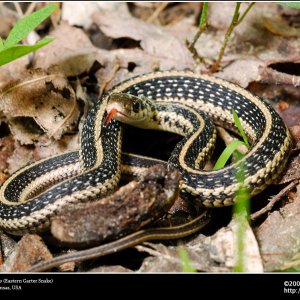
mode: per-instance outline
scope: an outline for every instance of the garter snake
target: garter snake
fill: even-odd
[[[118,121],[112,120],[107,126],[103,126],[107,117],[107,105],[114,94],[126,93],[139,98],[144,97],[158,102],[166,110],[157,119],[164,127],[186,136],[172,154],[169,162],[181,172],[183,179],[180,185],[182,196],[196,203],[209,207],[218,207],[233,204],[234,194],[241,184],[235,179],[235,171],[242,162],[245,166],[245,183],[253,195],[259,192],[274,180],[285,166],[292,143],[289,131],[277,113],[271,106],[249,92],[236,85],[223,80],[204,75],[197,75],[188,71],[163,71],[143,75],[124,81],[102,96],[88,114],[82,130],[80,150],[60,155],[34,163],[16,172],[2,185],[0,192],[0,227],[13,234],[40,231],[49,227],[50,217],[63,207],[71,203],[98,199],[115,189],[120,178],[121,170],[121,127]],[[217,171],[204,171],[199,169],[213,147],[212,143],[215,137],[213,126],[204,124],[205,115],[195,112],[201,110],[208,114],[216,123],[234,131],[232,108],[237,112],[246,133],[252,144],[250,151],[241,161]],[[137,158],[130,158],[123,156],[124,169],[132,168],[132,162],[138,162]],[[133,166],[136,170],[147,166],[148,161],[143,165]],[[193,119],[188,119],[185,113],[189,111]],[[176,104],[170,111],[171,104]],[[198,139],[203,136],[203,140]]]

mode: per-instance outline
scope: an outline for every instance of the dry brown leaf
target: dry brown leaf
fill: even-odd
[[[61,139],[57,140],[50,139],[44,136],[40,137],[38,141],[35,145],[35,149],[25,147],[20,145],[20,143],[16,141],[14,144],[14,151],[7,160],[8,165],[7,172],[11,174],[28,164],[44,158],[47,158],[54,155],[65,153],[71,151],[79,150],[80,146],[80,135],[78,131],[75,135],[63,135]]]
[[[139,251],[148,253],[152,256],[145,258],[138,272],[183,272],[183,267],[181,259],[179,256],[179,248],[176,246],[166,246],[160,243],[147,243],[134,247]],[[189,258],[190,265],[195,269],[199,271],[214,272],[227,272],[230,270],[216,263],[210,259],[209,254],[209,246],[206,242],[207,237],[200,235],[195,239],[197,246],[191,244],[191,242],[183,246]]]
[[[26,76],[27,71],[26,68],[29,63],[29,58],[28,56],[24,56],[10,63],[0,67],[0,91],[5,86],[11,82]]]
[[[293,75],[281,72],[278,71],[271,68],[265,67],[260,69],[260,75],[258,79],[259,81],[263,81],[264,83],[273,84],[283,84],[292,85],[296,87],[300,86],[300,76]]]
[[[35,53],[35,58],[32,65],[37,68],[47,69],[52,66],[58,65],[66,76],[76,76],[90,69],[95,60],[95,54],[96,50],[87,35],[80,29],[71,26],[64,22],[49,34],[56,40],[46,46],[40,49]]]
[[[5,171],[7,169],[8,165],[7,160],[11,155],[14,149],[14,139],[10,136],[6,136],[8,137],[1,138],[0,141],[0,169],[1,171]],[[1,178],[0,180],[0,185],[1,183]]]
[[[122,15],[112,12],[110,13],[98,13],[94,14],[93,19],[100,29],[107,36],[115,39],[124,38],[129,38],[140,42],[140,46],[147,54],[152,56],[159,61],[159,65],[160,69],[172,68],[172,67],[177,69],[192,68],[194,64],[190,53],[187,49],[184,44],[179,41],[176,37],[172,35],[166,30],[160,27],[150,24],[144,22],[128,15]]]
[[[26,147],[20,145],[19,141],[15,141],[14,146],[14,150],[10,157],[7,160],[8,166],[7,171],[10,175],[11,174],[18,170],[22,167],[26,165],[35,161],[33,155],[33,150]]]
[[[286,169],[286,171],[281,179],[280,178],[279,184],[283,184],[288,183],[292,181],[300,179],[300,155],[293,157],[290,159]]]
[[[296,126],[291,126],[289,129],[293,137],[295,143],[294,148],[295,150],[299,150],[300,148],[300,121],[299,119],[299,124],[295,125]]]
[[[184,245],[188,255],[191,266],[199,271],[214,272],[231,272],[235,264],[237,247],[236,246],[235,241],[237,234],[237,226],[235,221],[232,221],[228,227],[222,228],[211,237],[207,237],[200,235],[193,240]],[[139,271],[140,272],[182,272],[182,263],[178,254],[178,248],[173,246],[164,246],[163,244],[145,243],[141,246],[135,246],[140,251],[145,251],[155,257],[150,257],[145,259]],[[245,266],[245,272],[262,272],[263,270],[261,258],[256,240],[250,226],[247,226],[244,233],[245,255],[244,268]]]
[[[300,37],[300,34],[299,29],[294,27],[290,26],[289,25],[284,19],[279,17],[274,17],[276,18],[263,18],[263,26],[269,31],[274,34],[286,37]]]
[[[101,12],[110,11],[117,11],[121,14],[129,14],[127,3],[117,2],[108,2],[104,1],[104,2],[99,1],[97,2],[63,2],[62,9],[62,20],[67,21],[71,25],[81,26],[87,30],[92,24],[92,17],[93,13],[101,11]]]
[[[263,73],[268,64],[278,62],[299,62],[300,58],[300,52],[298,51],[300,44],[300,39],[296,38],[278,37],[264,29],[262,23],[263,18],[270,16],[275,17],[279,14],[278,9],[278,5],[269,3],[256,3],[247,15],[241,24],[235,28],[229,42],[222,60],[222,64],[225,65],[223,72],[216,75],[228,80],[239,83],[245,88],[253,80],[257,81],[266,79]],[[208,24],[213,27],[219,30],[215,31],[209,29],[202,35],[196,45],[197,52],[204,58],[215,59],[223,41],[225,31],[228,27],[231,21],[235,7],[235,3],[211,3],[208,12]],[[239,11],[243,12],[249,4],[243,2]],[[297,78],[292,78],[288,80],[291,84]],[[215,50],[217,44],[217,49]]]
[[[221,229],[213,236],[211,238],[211,249],[214,249],[211,253],[215,259],[229,268],[233,268],[237,262],[237,255],[238,248],[237,244],[238,226],[234,219],[229,225],[229,226]],[[243,260],[244,272],[263,272],[262,260],[260,255],[258,245],[256,239],[250,226],[248,224],[244,227],[243,236],[244,249]]]
[[[35,148],[33,152],[33,156],[35,160],[39,160],[45,158],[59,154],[65,153],[71,151],[79,150],[80,148],[80,133],[76,131],[76,134],[68,135],[64,135],[58,140],[50,140],[45,137],[40,138],[38,142],[35,144]]]
[[[98,80],[101,84],[105,83],[105,88],[106,90],[110,88],[118,83],[123,81],[134,76],[160,69],[170,69],[174,68],[174,62],[169,60],[163,61],[155,56],[151,55],[140,49],[119,49],[115,50],[107,51],[101,49],[97,52],[96,59],[103,64],[104,68],[99,70],[96,74]],[[114,66],[118,67],[112,78],[111,70]]]
[[[265,271],[272,271],[277,270],[284,266],[285,262],[291,259],[294,255],[300,251],[300,238],[299,234],[300,226],[299,218],[300,210],[300,187],[298,184],[297,191],[297,196],[293,202],[286,205],[278,211],[271,213],[264,223],[257,228],[255,232],[260,248],[260,252],[262,256]]]
[[[264,99],[269,99],[271,102],[271,104],[277,111],[289,128],[296,126],[300,123],[300,104],[298,100],[300,96],[300,89],[291,85],[267,84],[252,82],[249,86],[249,90],[256,95],[257,95]],[[278,101],[284,101],[288,103],[288,108],[287,106],[285,110],[281,111],[277,109],[277,105]]]
[[[0,4],[0,34],[1,38],[6,38],[8,35],[11,29],[17,21],[18,20],[16,12],[6,7],[3,2],[1,3]]]
[[[257,59],[250,59],[250,58],[246,60],[242,59],[240,59],[235,61],[225,68],[220,72],[216,73],[215,76],[228,80],[237,84],[245,88],[248,87],[248,86],[250,82],[259,80],[260,74],[260,69],[264,64],[265,63]]]
[[[75,93],[63,74],[57,72],[47,73],[40,71],[34,71],[29,76],[21,81],[14,82],[3,88],[0,94],[0,109],[5,114],[12,132],[19,141],[24,144],[32,144],[41,134],[46,133],[47,137],[52,137],[58,139],[66,132],[73,129],[76,126],[80,113],[77,105]]]

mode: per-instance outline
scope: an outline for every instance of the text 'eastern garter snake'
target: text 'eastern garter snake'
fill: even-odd
[[[241,184],[235,179],[235,171],[242,162],[245,167],[245,183],[252,195],[257,194],[276,178],[285,166],[292,143],[289,131],[277,113],[271,106],[249,92],[236,85],[220,79],[204,75],[197,75],[188,71],[163,71],[142,75],[123,82],[104,94],[90,111],[86,119],[81,136],[81,150],[67,153],[37,162],[20,170],[11,176],[2,186],[0,192],[0,227],[13,234],[40,231],[49,227],[49,218],[66,205],[79,202],[97,199],[113,191],[118,184],[121,173],[121,158],[124,172],[135,171],[152,165],[150,159],[121,154],[121,127],[118,121],[112,120],[103,131],[107,112],[117,95],[126,93],[141,99],[145,97],[152,100],[158,111],[151,116],[152,128],[170,131],[184,136],[171,155],[168,164],[178,169],[182,176],[180,187],[182,197],[207,207],[218,207],[233,204],[234,195]],[[232,108],[236,111],[252,146],[248,154],[240,161],[218,171],[205,171],[201,169],[212,150],[216,136],[214,127],[208,116],[212,118],[214,123],[235,131],[232,115]],[[137,105],[132,101],[132,110],[137,114],[147,106],[142,104]],[[115,110],[123,110],[116,104]],[[155,109],[150,106],[150,111]]]

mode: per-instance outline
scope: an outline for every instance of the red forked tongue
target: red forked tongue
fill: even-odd
[[[118,112],[119,111],[115,108],[113,108],[107,115],[105,119],[106,126],[107,125],[108,125],[111,120]]]

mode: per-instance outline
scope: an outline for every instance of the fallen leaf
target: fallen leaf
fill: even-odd
[[[1,3],[0,4],[0,35],[2,38],[6,38],[8,35],[11,29],[17,21],[18,20],[17,15],[14,11],[5,6],[3,2]]]
[[[11,135],[0,139],[0,169],[1,171],[5,171],[7,169],[8,165],[7,160],[11,155],[14,149],[14,140]],[[0,179],[0,183],[1,185],[1,181]]]
[[[71,151],[75,151],[80,149],[80,132],[77,131],[75,134],[65,135],[64,135],[58,140],[51,140],[47,139],[47,137],[40,138],[38,142],[35,144],[35,148],[33,151],[33,156],[35,160],[38,160],[53,156],[59,154],[65,153]]]
[[[286,170],[283,175],[279,182],[279,184],[285,184],[295,180],[300,179],[300,155],[298,155],[295,157],[290,158],[290,159],[287,166],[286,165]]]
[[[92,24],[92,17],[93,13],[98,12],[112,11],[117,12],[121,14],[129,14],[127,3],[117,2],[103,2],[97,1],[99,2],[83,2],[85,3],[77,2],[71,2],[73,3],[65,2],[62,5],[62,20],[67,21],[70,25],[74,25],[84,27],[82,28],[88,29]]]
[[[294,126],[289,127],[289,129],[293,137],[295,144],[294,143],[294,148],[295,150],[299,150],[300,148],[300,121],[299,124]]]
[[[260,78],[260,68],[264,66],[264,62],[261,61],[257,59],[250,59],[250,58],[246,60],[244,59],[240,59],[233,62],[221,71],[215,74],[215,76],[219,77],[224,79],[235,83],[245,88],[247,88],[250,82],[254,81],[258,81]]]
[[[58,66],[66,76],[76,76],[90,69],[94,62],[95,58],[95,48],[86,34],[81,29],[73,27],[62,21],[62,24],[49,34],[54,38],[54,41],[48,45],[36,51],[33,63],[34,68],[38,68],[47,69],[53,66]]]
[[[285,262],[291,259],[294,255],[300,251],[300,240],[299,236],[300,224],[299,220],[300,208],[300,187],[298,184],[297,191],[297,196],[292,203],[288,203],[277,211],[272,212],[264,222],[255,230],[255,234],[259,243],[260,251],[263,260],[264,268],[266,272],[277,270],[284,266]]]
[[[80,113],[76,101],[76,97],[72,88],[68,83],[64,75],[58,72],[54,72],[48,73],[40,71],[33,71],[30,75],[20,81],[14,82],[3,88],[0,94],[0,110],[5,113],[11,131],[18,140],[24,144],[32,144],[41,134],[45,133],[48,137],[52,137],[58,140],[65,132],[75,129]]]
[[[201,234],[197,237],[184,245],[188,255],[190,264],[193,268],[199,271],[212,272],[231,272],[235,264],[237,248],[235,244],[235,241],[237,233],[237,226],[234,220],[227,227],[222,228],[212,236],[205,237]],[[135,247],[139,250],[147,252],[154,257],[150,257],[145,259],[139,271],[140,272],[182,272],[182,263],[178,254],[178,248],[173,246],[166,246],[162,244],[146,243]],[[257,243],[254,235],[249,225],[245,230],[244,234],[245,254],[244,253],[245,260],[244,262],[245,272],[262,272],[263,270],[262,263]]]
[[[165,69],[164,65],[168,65],[168,69],[172,64],[172,67],[177,69],[192,68],[194,64],[190,53],[187,49],[184,44],[179,41],[176,37],[172,35],[166,30],[152,24],[148,24],[142,21],[127,15],[122,15],[112,12],[108,13],[97,13],[93,15],[93,19],[100,29],[105,35],[114,39],[129,38],[140,42],[140,46],[147,54],[152,56],[158,60],[160,69]]]
[[[293,87],[298,87],[300,84],[300,76],[293,75],[278,71],[273,69],[274,68],[264,67],[266,68],[261,68],[260,72],[259,81],[261,81],[265,83],[271,84],[275,83],[276,84],[280,84],[284,85],[285,84],[290,85],[288,84],[295,86]]]
[[[272,33],[280,36],[289,37],[300,37],[300,34],[299,29],[291,26],[282,18],[278,17],[272,18],[264,18],[263,21],[263,25],[266,29]]]
[[[10,174],[12,174],[18,170],[26,165],[35,161],[33,155],[33,150],[26,147],[21,146],[19,142],[15,140],[14,149],[14,150],[10,157],[7,160],[8,165],[7,172]]]
[[[0,67],[0,91],[1,91],[3,87],[7,86],[10,82],[15,81],[22,78],[26,76],[27,72],[26,68],[29,63],[29,56],[24,56],[10,63]]]

